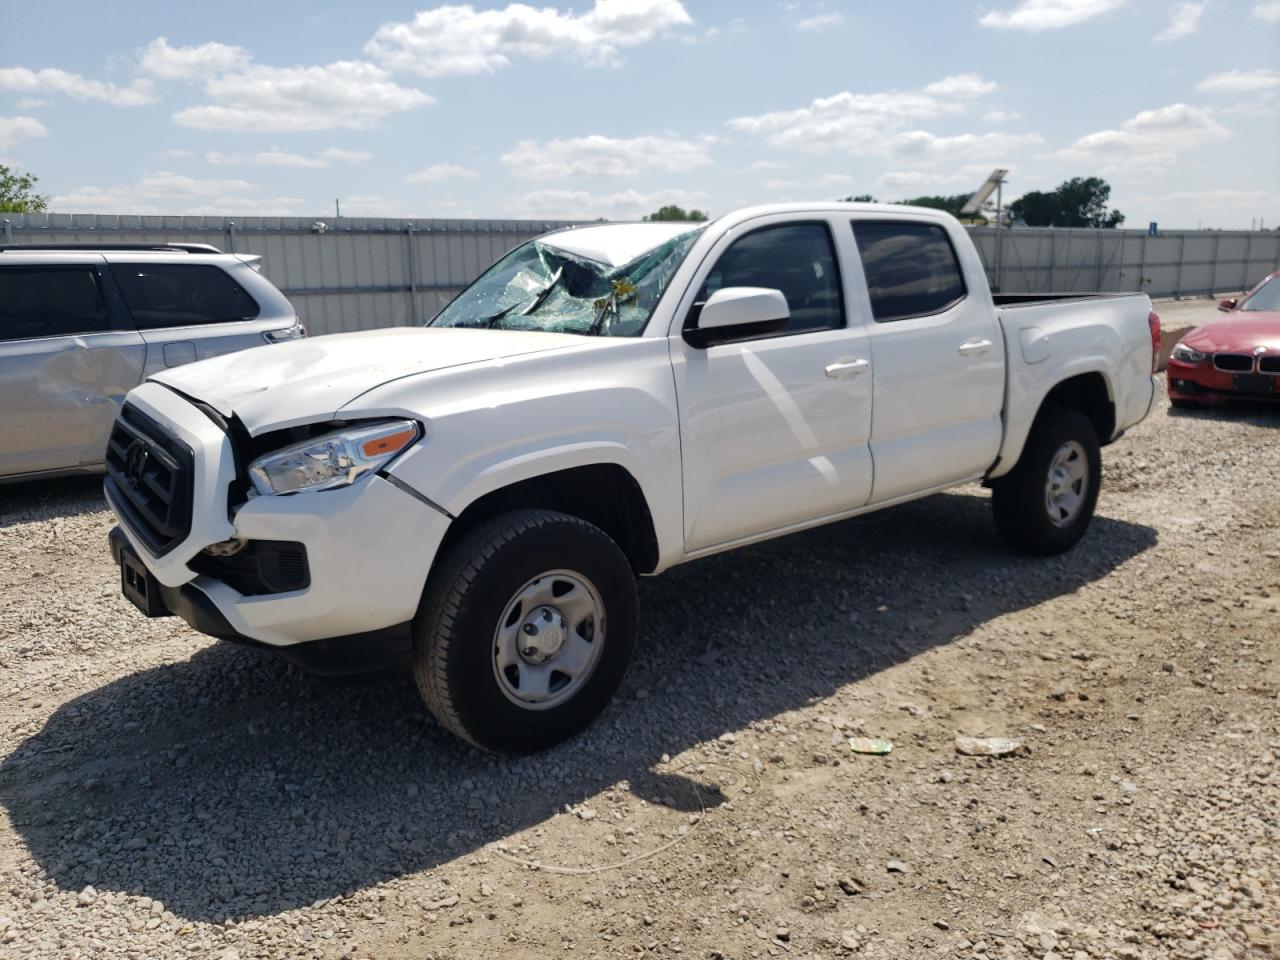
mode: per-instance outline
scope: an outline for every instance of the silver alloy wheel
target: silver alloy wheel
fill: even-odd
[[[1048,472],[1045,489],[1045,505],[1051,522],[1058,527],[1067,526],[1076,518],[1083,506],[1088,491],[1089,477],[1088,455],[1080,443],[1073,440],[1064,443],[1053,456]]]
[[[498,622],[493,643],[493,669],[503,694],[521,708],[538,710],[554,708],[573,697],[580,690],[597,666],[605,641],[604,604],[596,587],[581,574],[566,570],[552,570],[531,579],[511,598]]]

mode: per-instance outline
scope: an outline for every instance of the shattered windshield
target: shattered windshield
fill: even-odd
[[[699,225],[668,239],[619,266],[554,246],[553,238],[528,242],[503,257],[433,319],[429,326],[487,328],[611,336],[635,336],[641,333],[671,278],[703,228]]]

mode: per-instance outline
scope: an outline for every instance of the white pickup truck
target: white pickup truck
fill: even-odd
[[[126,595],[148,616],[176,615],[211,636],[277,649],[313,670],[371,670],[406,656],[429,708],[444,726],[483,749],[512,754],[542,749],[580,730],[605,707],[623,676],[637,633],[636,575],[656,574],[683,562],[980,480],[992,488],[995,523],[1009,542],[1035,554],[1067,550],[1085,533],[1100,489],[1100,448],[1148,415],[1160,326],[1145,295],[993,300],[975,247],[956,220],[937,211],[899,206],[822,203],[747,208],[705,224],[603,224],[558,231],[522,245],[497,262],[426,326],[305,339],[163,371],[130,392],[111,437],[105,493],[120,522],[110,538]]]

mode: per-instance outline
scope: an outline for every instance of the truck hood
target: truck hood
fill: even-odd
[[[149,378],[192,399],[207,403],[225,417],[236,416],[250,434],[333,418],[339,409],[360,395],[393,380],[467,364],[493,362],[512,357],[581,345],[583,337],[555,333],[447,328],[398,328],[307,338],[237,352],[163,371]]]

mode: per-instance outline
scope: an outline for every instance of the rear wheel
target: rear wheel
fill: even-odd
[[[1100,445],[1092,422],[1078,411],[1055,407],[1041,412],[1028,439],[1021,458],[1012,471],[992,484],[994,520],[1002,536],[1013,545],[1029,553],[1040,555],[1059,553],[1072,547],[1084,534],[1093,516],[1101,480]]]
[[[414,674],[423,699],[442,725],[482,749],[503,754],[523,754],[546,748],[582,730],[604,709],[620,683],[634,644],[638,614],[634,576],[622,551],[603,531],[580,519],[553,511],[525,510],[500,515],[476,528],[452,548],[433,574],[414,626]]]

